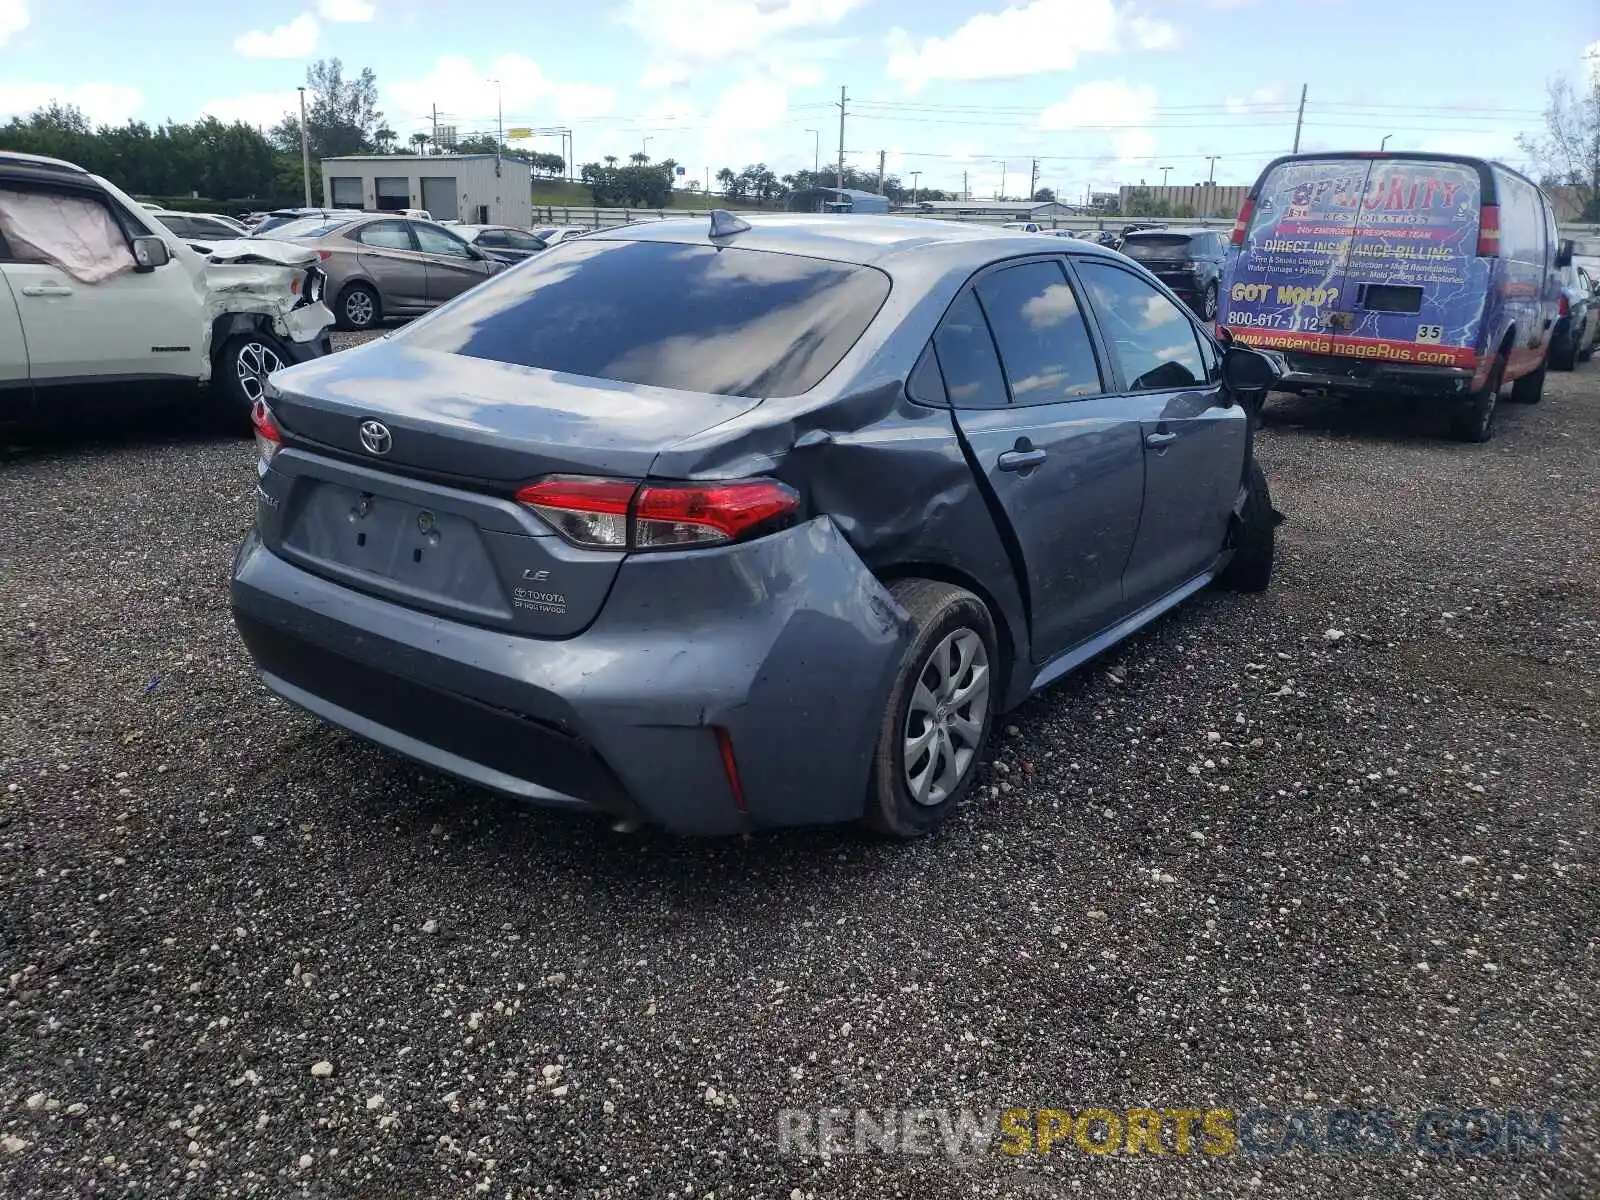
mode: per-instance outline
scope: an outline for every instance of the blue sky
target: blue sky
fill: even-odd
[[[837,155],[839,85],[851,91],[844,144],[850,164],[875,170],[882,149],[891,173],[920,172],[924,186],[960,188],[964,170],[974,195],[1019,191],[1037,155],[1042,183],[1069,195],[1123,183],[1204,180],[1213,154],[1218,183],[1248,183],[1268,156],[1289,150],[1301,83],[1310,90],[1302,149],[1388,147],[1487,153],[1521,165],[1515,134],[1537,128],[1549,80],[1581,72],[1586,47],[1600,45],[1600,9],[1589,0],[1412,0],[1384,5],[1349,0],[1042,0],[1007,5],[997,0],[597,0],[589,6],[505,0],[282,0],[269,4],[221,5],[204,0],[0,0],[0,118],[56,98],[76,103],[97,120],[192,118],[203,112],[268,124],[292,105],[307,62],[326,55],[375,70],[388,123],[403,135],[425,128],[434,103],[463,132],[495,129],[497,77],[506,127],[569,125],[580,162],[641,149],[685,163],[694,175],[763,160],[782,173]],[[559,149],[552,138],[528,147]]]

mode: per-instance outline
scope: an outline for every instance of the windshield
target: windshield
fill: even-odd
[[[1124,243],[1121,249],[1124,254],[1135,259],[1173,259],[1185,257],[1189,251],[1190,237],[1183,235],[1170,235],[1168,236],[1130,236]]]
[[[456,304],[399,335],[411,345],[523,366],[673,389],[737,396],[790,396],[809,390],[827,374],[865,331],[889,293],[889,278],[875,269],[821,259],[709,245],[579,239],[469,293]]]
[[[257,227],[252,236],[262,236],[269,233],[275,239],[299,237],[321,237],[351,223],[347,220],[317,216],[291,219],[278,224],[268,221]]]

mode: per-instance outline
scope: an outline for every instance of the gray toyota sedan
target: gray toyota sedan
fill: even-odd
[[[791,215],[741,219],[720,213],[603,231],[557,246],[382,340],[276,373],[257,408],[258,520],[236,557],[231,596],[237,626],[269,689],[327,721],[465,780],[539,803],[642,819],[691,834],[852,820],[901,837],[933,829],[972,788],[993,723],[1005,711],[1212,582],[1252,591],[1269,585],[1278,517],[1252,450],[1253,412],[1280,370],[1272,356],[1220,342],[1138,264],[1090,243],[905,218]]]

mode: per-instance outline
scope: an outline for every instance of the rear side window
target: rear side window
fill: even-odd
[[[866,330],[889,294],[889,279],[877,269],[810,257],[710,245],[580,239],[467,293],[447,310],[399,335],[422,347],[533,368],[660,387],[726,395],[782,397],[805,393],[833,369]]]
[[[935,350],[950,404],[962,408],[1004,408],[1009,402],[1006,387],[988,325],[971,289],[964,291],[951,306],[934,337]]]
[[[1078,271],[1091,297],[1101,328],[1121,368],[1126,388],[1131,391],[1170,389],[1203,384],[1208,373],[1201,357],[1196,332],[1187,314],[1175,303],[1138,276],[1112,266],[1087,261],[1078,263]]]
[[[355,239],[363,245],[402,250],[413,250],[413,246],[410,233],[405,222],[398,220],[373,222],[356,231]]]
[[[1052,262],[1033,262],[1007,268],[981,278],[976,289],[992,328],[1014,404],[1048,403],[1097,394],[1103,388],[1087,329],[1074,294],[1060,265]]]

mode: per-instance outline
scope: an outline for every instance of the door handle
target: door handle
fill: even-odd
[[[1029,470],[1042,464],[1047,458],[1047,451],[1037,448],[1029,449],[1014,449],[1000,453],[997,463],[1000,470],[1013,472]]]
[[[33,297],[63,297],[73,295],[72,289],[53,283],[48,283],[42,285],[26,286],[21,289],[23,295]]]
[[[1153,432],[1145,436],[1145,443],[1149,448],[1158,449],[1164,447],[1177,440],[1178,434],[1170,432]]]

